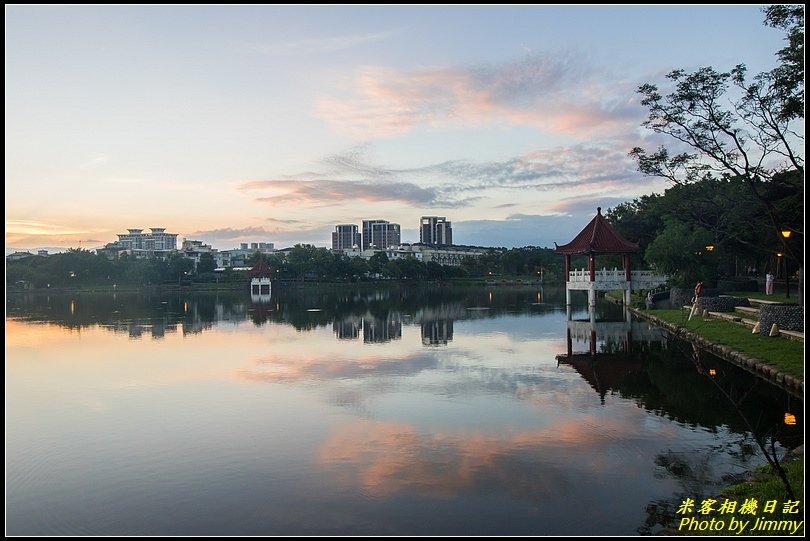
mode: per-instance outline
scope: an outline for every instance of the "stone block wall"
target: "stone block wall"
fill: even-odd
[[[672,308],[680,308],[684,306],[691,305],[691,301],[694,295],[694,288],[679,288],[673,287],[670,291],[670,304]],[[704,288],[702,297],[717,297],[721,292],[718,288]]]
[[[760,309],[760,334],[764,335],[768,335],[774,322],[780,330],[787,330],[804,332],[804,306],[781,304],[775,304],[773,305],[763,305]]]
[[[718,296],[703,296],[699,300],[698,305],[699,311],[707,310],[711,312],[733,312],[736,306],[750,306],[748,298],[744,297]]]

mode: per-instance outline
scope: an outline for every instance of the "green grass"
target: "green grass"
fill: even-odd
[[[804,365],[803,358],[804,346],[802,342],[776,337],[763,336],[759,334],[752,334],[751,330],[739,324],[713,318],[707,319],[694,315],[691,321],[687,321],[689,311],[678,309],[676,310],[656,310],[650,314],[665,321],[681,327],[714,343],[725,345],[736,351],[759,359],[783,372],[804,379]]]
[[[804,519],[804,502],[802,498],[804,491],[804,459],[788,461],[782,464],[794,493],[795,500],[801,501],[795,513],[784,513],[784,503],[791,500],[779,476],[768,465],[757,468],[747,481],[727,488],[717,499],[719,505],[727,499],[731,501],[736,501],[738,505],[738,512],[731,514],[712,513],[701,518],[715,518],[729,524],[732,516],[738,521],[748,522],[748,526],[741,535],[789,535],[791,532],[765,531],[752,531],[758,517],[770,521],[800,521]],[[755,499],[758,503],[757,515],[739,513],[739,507],[746,499]],[[777,504],[773,513],[767,513],[764,508],[767,502],[776,500]],[[793,535],[803,535],[804,530],[803,526]],[[715,534],[731,532],[715,532]]]
[[[724,491],[723,496],[739,499],[748,498],[755,498],[761,501],[771,500],[786,501],[788,497],[784,486],[778,475],[774,473],[768,464],[757,469],[747,481],[730,487]],[[804,466],[803,460],[794,460],[782,464],[795,495],[799,497],[803,494]]]

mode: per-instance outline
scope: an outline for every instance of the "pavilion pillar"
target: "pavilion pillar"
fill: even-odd
[[[565,254],[565,272],[566,294],[566,305],[569,306],[571,305],[571,292],[569,283],[570,279],[571,263],[571,258],[570,254]]]
[[[626,307],[629,307],[632,301],[631,293],[632,291],[631,274],[631,270],[630,255],[626,253],[623,256],[623,264],[625,272],[626,287],[625,288],[624,303]]]
[[[567,327],[566,331],[566,335],[567,351],[568,358],[572,358],[572,340],[571,331],[570,327]]]
[[[630,255],[628,254],[624,254],[623,256],[623,260],[625,272],[625,278],[627,282],[631,282],[631,272]]]
[[[589,287],[588,292],[589,306],[591,310],[594,310],[596,305],[595,272],[595,256],[593,252],[590,252],[588,256],[589,274],[590,283],[588,285]]]

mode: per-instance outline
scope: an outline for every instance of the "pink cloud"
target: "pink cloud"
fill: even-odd
[[[386,180],[376,181],[330,180],[325,179],[307,180],[270,180],[245,182],[240,188],[244,191],[258,191],[266,194],[256,197],[256,201],[273,206],[289,205],[318,207],[353,202],[375,203],[380,202],[397,202],[420,207],[464,205],[464,201],[450,200],[445,198],[441,190],[435,187],[425,188],[410,182]]]
[[[633,89],[613,82],[570,55],[529,56],[520,61],[493,66],[467,68],[433,67],[402,71],[389,68],[367,67],[357,74],[351,93],[345,97],[329,97],[322,100],[318,107],[319,114],[338,129],[366,138],[370,136],[387,137],[399,135],[420,126],[465,125],[487,123],[505,123],[535,126],[546,131],[588,138],[597,133],[613,132],[620,127],[638,125],[643,111],[635,105]]]

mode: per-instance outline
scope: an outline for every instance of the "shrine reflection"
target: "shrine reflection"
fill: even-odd
[[[555,357],[559,363],[571,365],[593,389],[599,394],[601,402],[605,403],[605,395],[612,390],[617,390],[628,375],[641,372],[643,368],[643,357],[653,349],[662,350],[667,348],[667,340],[661,329],[646,322],[634,320],[628,310],[622,309],[618,314],[616,310],[606,312],[590,307],[583,318],[575,319],[573,308],[569,305],[566,309],[566,353]]]

